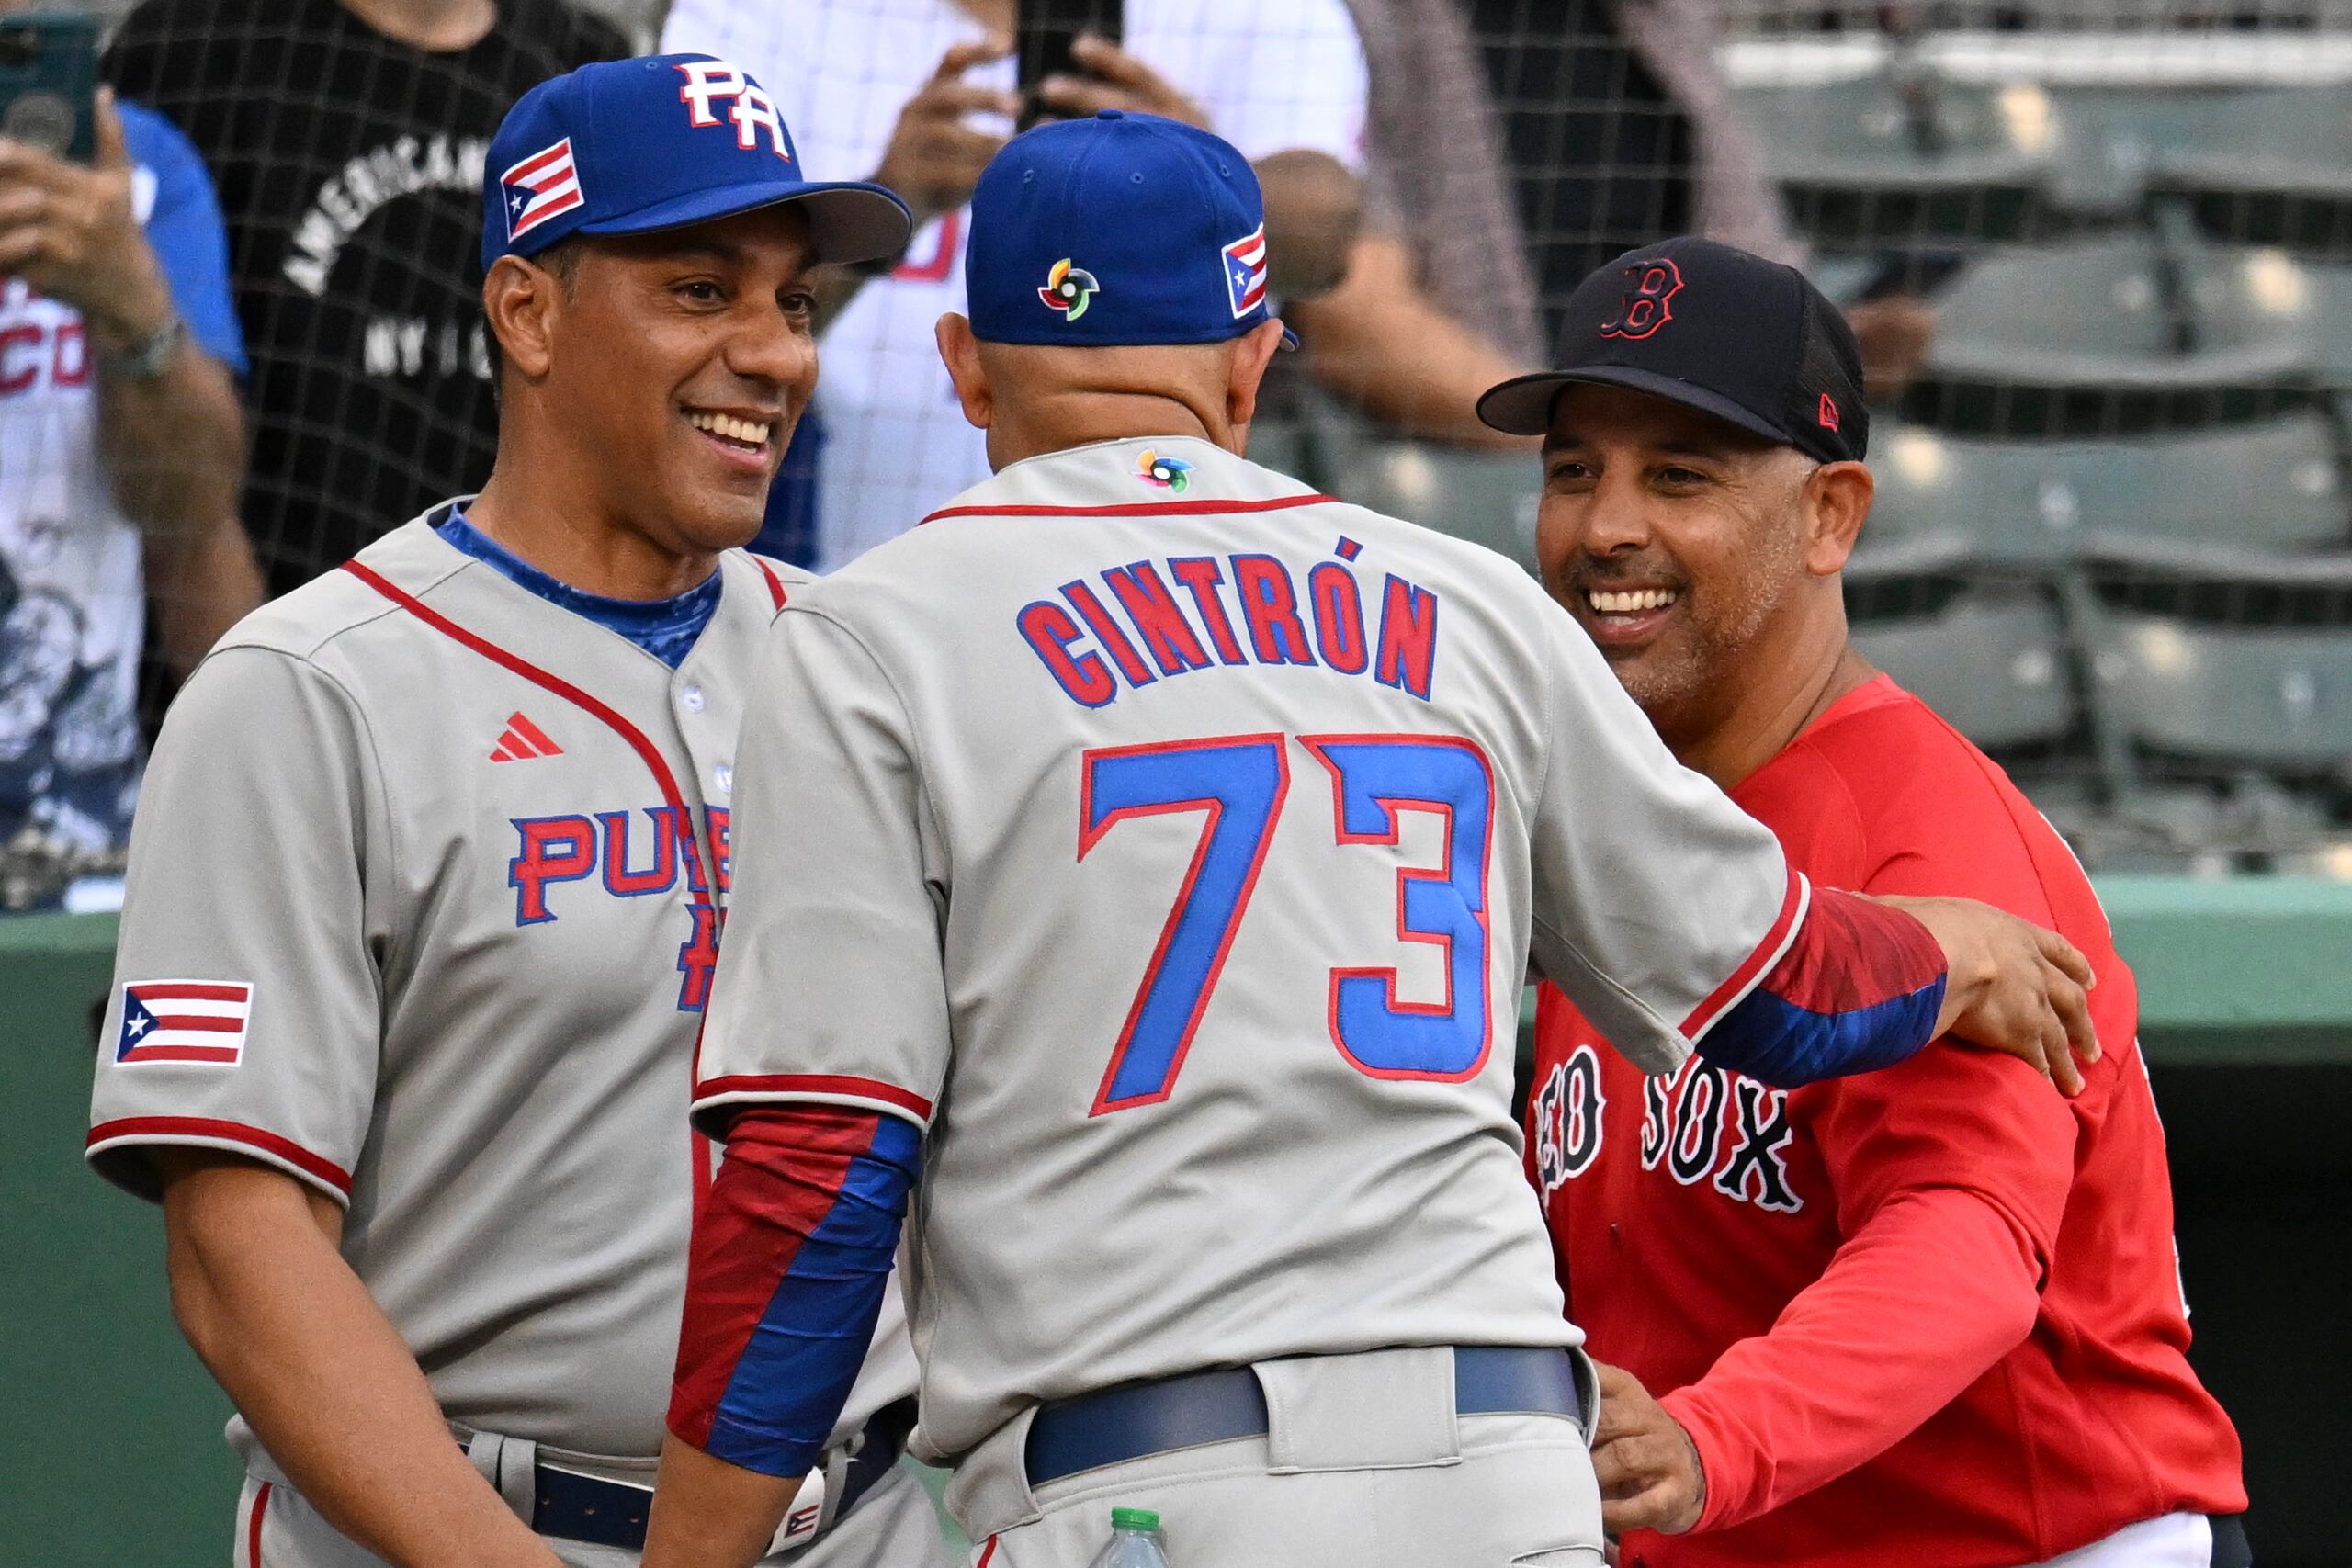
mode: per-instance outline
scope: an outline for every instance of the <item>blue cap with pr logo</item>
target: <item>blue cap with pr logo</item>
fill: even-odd
[[[895,194],[876,185],[809,180],[775,105],[757,82],[738,66],[701,54],[673,54],[587,64],[535,86],[507,113],[491,144],[485,164],[482,261],[485,270],[501,255],[532,256],[573,233],[618,236],[683,227],[781,203],[796,203],[807,214],[819,260],[856,263],[897,254],[912,231],[910,211]]]
[[[991,160],[974,191],[966,268],[969,316],[978,339],[1007,344],[1099,346],[1207,343],[1234,338],[1272,319],[1262,199],[1255,174],[1241,152],[1207,131],[1164,118],[1105,109],[1091,118],[1046,124],[1014,138]]]

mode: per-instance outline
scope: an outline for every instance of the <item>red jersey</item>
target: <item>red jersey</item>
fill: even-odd
[[[1699,1529],[1679,1538],[1637,1531],[1623,1543],[1629,1568],[1775,1563],[2012,1568],[2086,1545],[2133,1522],[2181,1510],[2233,1514],[2245,1506],[2236,1432],[2188,1367],[2163,1134],[2136,1039],[2136,989],[2079,863],[1999,768],[1915,698],[1881,675],[1848,694],[1732,794],[1816,884],[1879,894],[1970,896],[2059,931],[2085,953],[2098,975],[2090,1003],[2104,1054],[2072,1102],[2017,1059],[1939,1042],[1897,1067],[1781,1092],[1696,1058],[1672,1077],[1647,1078],[1609,1048],[1566,998],[1546,986],[1539,1001],[1529,1148],[1569,1305],[1594,1354],[1636,1374],[1693,1436],[1709,1481]]]

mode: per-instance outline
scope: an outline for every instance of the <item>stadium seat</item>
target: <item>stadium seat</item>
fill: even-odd
[[[1815,238],[1832,244],[2015,237],[2028,231],[2052,148],[2048,96],[2030,84],[1992,88],[1944,82],[1926,74],[1874,74],[1821,85],[1757,87],[1738,93],[1738,104],[1773,176],[1781,184],[1797,226]]]
[[[2076,728],[2078,711],[2055,606],[2040,592],[1978,590],[1959,596],[1932,614],[1896,619],[1855,621],[1851,638],[1861,654],[1921,698],[1970,739],[1988,749],[2052,746],[2065,740]]]
[[[2040,568],[2071,557],[2094,535],[2134,536],[2281,551],[2352,546],[2352,516],[2347,512],[2334,431],[2323,414],[2306,410],[2260,425],[2191,431],[2163,438],[2037,442],[1970,439],[1905,425],[1892,429],[1872,442],[1877,494],[1865,537],[1876,542],[1946,533],[1965,537],[1976,562],[1992,567]]]
[[[2079,217],[2121,218],[2139,209],[2161,159],[2171,150],[2199,144],[2224,103],[2243,94],[2217,94],[2210,90],[2075,85],[2052,87],[2052,153],[2046,199],[2053,209]]]
[[[2352,264],[2300,263],[2312,283],[2317,302],[2312,325],[2313,355],[2322,382],[2332,389],[2352,388]]]
[[[1541,467],[1532,453],[1471,452],[1416,442],[1393,441],[1372,444],[1341,469],[1334,488],[1340,498],[1391,515],[1414,521],[1498,551],[1534,574],[1536,514],[1542,482]]]
[[[2151,175],[2154,188],[2184,195],[2205,232],[2233,240],[2342,254],[2352,251],[2352,85],[2330,84],[2216,95],[2194,105],[2191,117],[2156,153]]]
[[[2221,776],[2261,770],[2333,772],[2352,757],[2352,628],[2273,626],[2209,622],[2123,610],[2096,600],[2082,609],[2099,700],[2109,716],[2137,746]]]
[[[1309,440],[1304,420],[1294,414],[1256,419],[1250,426],[1248,457],[1251,461],[1295,478],[1308,479]]]
[[[1960,429],[2100,435],[2254,415],[2308,400],[2314,379],[2317,292],[2308,273],[2280,251],[2173,245],[2137,232],[1994,252],[1965,270],[1935,301],[1939,327],[1922,378],[1904,405],[1913,417]]]

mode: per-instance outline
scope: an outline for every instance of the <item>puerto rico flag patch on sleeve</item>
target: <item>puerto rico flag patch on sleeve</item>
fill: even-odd
[[[170,1063],[233,1066],[240,1061],[252,1008],[253,986],[246,982],[165,979],[126,983],[116,1056],[118,1064]]]

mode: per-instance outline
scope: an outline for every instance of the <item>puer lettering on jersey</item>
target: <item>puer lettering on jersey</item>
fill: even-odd
[[[1726,1199],[1779,1213],[1800,1213],[1805,1201],[1795,1187],[1785,1152],[1795,1139],[1787,1093],[1693,1057],[1672,1076],[1652,1076],[1644,1080],[1639,1163],[1645,1171],[1664,1171],[1684,1186],[1704,1182]],[[1535,1169],[1544,1199],[1589,1169],[1600,1153],[1606,1134],[1603,1076],[1596,1044],[1581,1043],[1554,1067],[1531,1096]]]
[[[1017,631],[1069,699],[1090,708],[1115,701],[1122,684],[1137,690],[1159,679],[1224,667],[1299,665],[1371,679],[1430,702],[1439,650],[1440,596],[1391,572],[1374,588],[1357,574],[1360,542],[1341,536],[1331,556],[1306,570],[1304,595],[1289,564],[1268,553],[1181,556],[1114,564],[1060,584],[1052,596],[1032,600],[1016,614]]]
[[[560,917],[550,890],[560,884],[589,883],[609,898],[634,898],[670,893],[684,879],[693,900],[684,911],[690,928],[682,938],[677,964],[683,976],[677,1005],[680,1010],[700,1011],[707,1001],[724,917],[722,908],[707,897],[710,890],[687,807],[664,805],[509,818],[516,835],[515,852],[506,860],[505,881],[514,891],[514,924],[517,928],[555,922]],[[729,808],[707,805],[702,809],[718,896],[725,897],[729,884]],[[641,836],[633,826],[639,814],[647,822]]]

